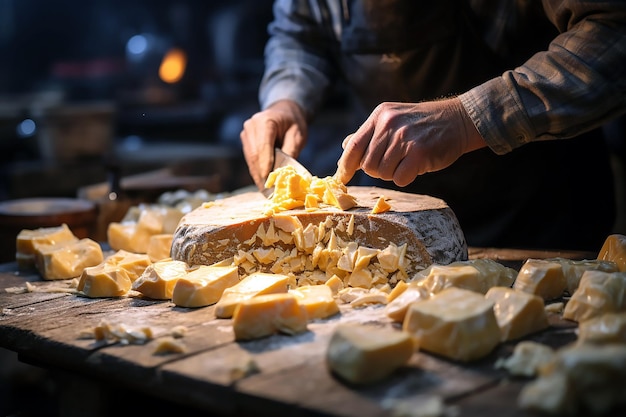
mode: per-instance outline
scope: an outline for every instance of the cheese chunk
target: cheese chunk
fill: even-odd
[[[578,341],[585,343],[605,344],[610,343],[622,343],[626,344],[626,311],[618,313],[606,313],[580,323],[578,329]]]
[[[528,259],[522,266],[513,285],[514,289],[537,295],[545,300],[549,300],[561,297],[565,291],[566,287],[566,282],[561,263],[554,261],[539,259]]]
[[[521,341],[515,345],[514,351],[512,355],[505,359],[501,359],[496,362],[496,368],[504,368],[512,375],[516,376],[535,377],[539,369],[553,361],[555,357],[555,351],[550,347],[546,345],[532,341]]]
[[[167,300],[171,299],[174,286],[178,280],[187,274],[187,266],[185,262],[168,259],[153,263],[146,268],[144,272],[132,285],[132,289],[140,292],[145,296],[154,299]]]
[[[344,323],[337,326],[332,335],[326,353],[326,363],[331,372],[348,382],[354,384],[368,384],[383,380],[409,361],[416,348],[410,335],[406,332],[389,327],[380,327],[355,323]]]
[[[515,340],[530,334],[547,328],[549,324],[543,301],[541,297],[521,291],[506,287],[493,287],[486,293],[485,298],[494,302],[494,310],[503,341]]]
[[[563,258],[556,258],[552,260],[560,263],[566,280],[566,289],[570,296],[572,295],[578,287],[581,278],[584,272],[588,270],[597,270],[605,272],[619,272],[618,265],[614,262],[606,260],[574,260]]]
[[[400,323],[404,321],[407,310],[412,303],[430,298],[431,294],[424,286],[419,284],[416,282],[411,282],[406,285],[404,290],[385,306],[384,313],[394,321]]]
[[[107,240],[110,247],[114,250],[123,250],[136,253],[147,253],[149,245],[150,238],[153,234],[148,231],[138,227],[137,223],[132,222],[128,223],[112,222],[107,226]]]
[[[411,334],[421,349],[458,361],[470,361],[484,357],[492,351],[500,342],[500,332],[493,308],[495,304],[478,293],[473,291],[452,287],[444,290],[427,300],[413,303],[409,306],[403,324],[403,329]]]
[[[259,295],[243,300],[237,305],[233,314],[233,328],[236,340],[249,340],[269,336],[278,332],[293,335],[307,330],[307,314],[304,308],[299,304],[297,299],[293,294],[285,293]]]
[[[52,245],[63,242],[73,242],[79,240],[65,223],[60,226],[54,227],[44,227],[32,230],[28,229],[24,229],[19,232],[16,238],[16,260],[18,264],[18,268],[22,270],[35,268],[36,264],[35,255],[36,251],[35,249],[37,245]]]
[[[85,268],[82,273],[77,288],[77,290],[82,292],[85,296],[93,298],[106,297],[116,297],[126,295],[131,288],[132,283],[126,271],[121,268],[101,263],[99,265]]]
[[[243,301],[256,296],[260,295],[276,293],[287,293],[289,278],[287,275],[256,272],[244,278],[237,284],[224,290],[222,296],[216,304],[215,309],[215,315],[219,318],[231,318],[237,305]]]
[[[594,271],[585,271],[581,279],[579,288],[574,293],[566,305],[563,312],[563,318],[566,319],[581,322],[606,313],[626,311],[626,273],[622,272],[605,272],[593,270]]]
[[[414,281],[420,282],[432,293],[437,293],[446,288],[453,287],[461,288],[485,294],[491,287],[498,286],[511,286],[517,273],[514,269],[505,266],[495,261],[487,259],[476,259],[465,261],[459,261],[446,265],[441,265],[433,264],[416,274]]]
[[[84,268],[100,264],[104,258],[101,246],[96,242],[88,238],[66,242],[61,242],[50,245],[41,244],[37,245],[36,252],[36,265],[39,272],[45,280],[69,279],[80,276]]]
[[[170,252],[173,239],[173,234],[170,233],[166,234],[158,234],[150,236],[147,250],[147,254],[152,262],[156,262],[163,259],[170,257]]]
[[[385,212],[390,210],[391,209],[391,205],[386,201],[384,196],[380,196],[377,200],[375,205],[374,206],[371,211],[372,214],[377,214]]]
[[[600,260],[610,261],[615,263],[621,272],[626,272],[626,235],[618,234],[613,234],[608,236],[599,252],[597,259]]]
[[[308,285],[289,290],[290,293],[296,296],[297,300],[305,309],[309,320],[326,318],[338,313],[340,311],[337,303],[333,296],[332,289],[327,285],[321,284],[319,285]]]
[[[124,250],[119,250],[105,259],[104,262],[108,265],[114,266],[124,270],[127,274],[132,283],[133,282],[142,275],[146,268],[152,263],[148,256],[149,255],[129,252]]]
[[[177,306],[186,307],[200,307],[210,305],[216,303],[222,295],[225,289],[239,283],[239,275],[237,266],[200,266],[179,279],[175,283],[172,294],[172,300]]]

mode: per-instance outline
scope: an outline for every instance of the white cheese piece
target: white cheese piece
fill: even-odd
[[[168,259],[153,263],[146,268],[144,272],[132,285],[132,289],[140,292],[145,296],[154,299],[167,300],[171,299],[174,286],[178,280],[187,274],[187,266],[185,262]]]
[[[367,384],[376,382],[386,378],[399,368],[407,363],[416,349],[411,337],[408,333],[388,327],[379,327],[354,323],[345,323],[337,326],[331,337],[326,354],[326,363],[332,373],[353,384]]]
[[[566,288],[566,279],[560,262],[540,259],[528,259],[522,266],[513,285],[514,289],[537,295],[546,300],[556,299],[562,296]]]
[[[502,358],[496,362],[495,367],[505,369],[513,376],[534,377],[540,368],[548,364],[553,361],[556,355],[555,351],[550,347],[543,344],[532,341],[522,341],[516,344],[513,354],[506,359]]]
[[[221,297],[225,289],[237,284],[240,280],[237,266],[199,266],[198,268],[188,273],[177,280],[172,291],[172,302],[178,306],[185,307],[200,307],[210,305],[216,303]]]
[[[605,272],[594,270],[584,271],[579,286],[565,306],[563,313],[563,318],[566,319],[581,322],[606,313],[624,311],[626,310],[626,272]]]
[[[165,354],[176,353],[185,353],[187,350],[185,344],[181,341],[174,338],[170,336],[164,336],[156,341],[157,343],[154,349],[153,353],[161,355]]]
[[[238,302],[232,317],[235,340],[250,340],[269,336],[278,332],[293,335],[307,330],[307,313],[304,307],[299,304],[295,295],[287,293],[262,294]]]
[[[542,297],[507,287],[493,287],[486,293],[485,298],[494,302],[494,310],[500,329],[503,341],[515,340],[547,328],[549,324]]]
[[[287,293],[289,278],[287,275],[256,272],[244,278],[238,283],[231,287],[225,289],[221,297],[215,306],[215,315],[219,318],[231,318],[237,305],[243,301],[256,296],[260,295],[278,293]]]
[[[501,335],[495,315],[492,301],[486,299],[483,295],[473,291],[453,287],[445,289],[427,300],[412,303],[408,309],[403,324],[403,329],[412,335],[420,349],[452,359],[465,362],[475,360],[483,357],[490,353],[500,342]]]

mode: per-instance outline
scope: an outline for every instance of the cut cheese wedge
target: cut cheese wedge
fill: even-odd
[[[132,289],[140,292],[145,296],[153,299],[166,300],[171,299],[174,286],[178,280],[187,274],[187,265],[185,262],[168,259],[151,264],[147,267],[144,272],[132,285]]]
[[[104,258],[101,246],[93,240],[88,238],[84,238],[76,241],[62,242],[50,245],[41,244],[37,245],[35,255],[37,268],[44,280],[70,279],[80,276],[84,268],[98,265],[103,262]]]
[[[79,240],[65,223],[60,226],[54,227],[44,227],[32,230],[28,229],[21,230],[16,237],[16,260],[18,264],[18,268],[22,270],[35,268],[36,264],[35,255],[37,245],[52,245],[64,242],[73,242]]]
[[[563,313],[563,318],[569,320],[580,322],[611,312],[617,312],[626,310],[626,272],[612,272],[612,273],[593,270],[584,272],[579,286],[565,306]]]
[[[108,297],[116,297],[126,295],[131,288],[132,282],[126,271],[121,268],[103,263],[96,266],[85,268],[82,273],[77,288],[78,291],[82,292],[85,296],[93,298]]]
[[[313,285],[303,286],[290,290],[289,293],[293,294],[301,305],[305,308],[309,320],[326,318],[338,313],[340,311],[337,303],[333,296],[332,289],[327,285],[321,284],[319,285]]]
[[[609,343],[622,343],[626,344],[626,311],[618,313],[607,313],[579,323],[578,332],[578,341],[586,343],[604,344]]]
[[[542,297],[505,287],[493,287],[486,293],[485,298],[494,302],[494,310],[501,333],[502,341],[514,340],[547,328],[549,324]]]
[[[295,295],[287,293],[259,295],[242,301],[237,305],[233,314],[233,328],[236,340],[247,340],[256,339],[272,335],[278,332],[291,335],[301,333],[307,330],[307,312],[298,302]]]
[[[215,315],[219,318],[231,318],[237,305],[243,301],[259,295],[278,293],[287,293],[289,278],[287,275],[256,272],[244,278],[235,285],[225,290],[215,306]]]
[[[494,303],[486,299],[483,295],[473,291],[452,287],[444,290],[427,300],[413,303],[409,306],[403,324],[403,329],[412,335],[420,349],[452,359],[465,362],[475,360],[483,357],[490,353],[500,342],[501,337],[499,328],[493,308]]]
[[[399,368],[407,363],[416,349],[411,336],[406,332],[389,327],[379,327],[354,323],[345,323],[337,326],[329,343],[326,354],[326,363],[331,372],[348,382],[354,384],[367,384],[376,382],[386,378]]]
[[[598,260],[610,261],[615,263],[621,272],[626,272],[626,235],[620,234],[612,234],[607,237],[598,255]]]
[[[513,285],[514,289],[537,295],[546,300],[556,299],[562,296],[566,289],[567,284],[565,276],[560,262],[540,259],[528,259],[522,266]]]
[[[133,282],[142,275],[145,269],[152,263],[147,254],[139,254],[130,252],[123,250],[119,250],[105,259],[104,262],[108,265],[118,267],[126,271],[126,272],[132,283]]]
[[[172,293],[172,300],[177,306],[186,307],[200,307],[210,305],[216,303],[221,297],[225,289],[237,284],[240,280],[237,266],[200,266],[176,281]]]

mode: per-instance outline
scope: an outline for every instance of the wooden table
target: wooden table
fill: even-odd
[[[155,301],[133,296],[113,299],[91,299],[65,293],[28,292],[20,294],[8,293],[2,289],[24,286],[27,281],[40,290],[60,283],[42,281],[36,273],[16,273],[16,263],[0,264],[0,346],[18,353],[20,360],[56,371],[59,376],[59,405],[64,416],[113,415],[123,411],[162,414],[184,410],[177,415],[273,416],[278,415],[369,417],[393,415],[389,404],[409,403],[416,408],[433,398],[443,398],[447,405],[457,407],[461,416],[503,415],[512,416],[531,416],[516,407],[516,398],[526,380],[509,377],[505,371],[494,367],[496,360],[511,354],[515,343],[503,344],[487,358],[470,364],[458,364],[421,351],[414,354],[409,364],[383,382],[368,387],[353,387],[339,381],[329,373],[324,361],[325,350],[334,325],[341,322],[365,322],[389,324],[380,307],[358,309],[342,306],[341,314],[330,319],[310,323],[308,332],[295,336],[278,335],[244,343],[235,342],[230,320],[216,319],[212,307],[194,309],[180,308],[167,301]],[[103,321],[132,327],[148,326],[155,332],[155,339],[143,345],[112,343],[97,343],[92,339],[79,339],[80,332]],[[565,321],[555,314],[550,318],[551,328],[530,338],[555,347],[562,346],[576,339],[574,323]],[[504,263],[514,264],[527,255],[549,257],[553,255],[572,256],[577,254],[472,249],[469,256],[495,258]],[[182,340],[187,349],[186,353],[154,354],[156,340],[170,333],[175,326],[185,326],[188,331]],[[254,362],[258,370],[245,375],[241,372],[243,364]]]

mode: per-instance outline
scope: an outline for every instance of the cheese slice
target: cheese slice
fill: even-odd
[[[18,268],[22,270],[35,268],[36,264],[35,255],[37,245],[52,245],[63,242],[73,242],[79,240],[65,223],[60,226],[52,227],[44,227],[32,230],[30,229],[24,229],[19,232],[16,238],[16,260],[18,264]]]
[[[493,287],[486,293],[485,298],[494,302],[494,310],[503,341],[515,340],[547,328],[549,324],[543,301],[541,297],[507,287]]]
[[[178,280],[187,274],[187,267],[186,262],[168,259],[153,263],[146,268],[144,272],[132,285],[132,289],[140,292],[145,296],[153,299],[166,300],[171,299],[174,286]]]
[[[88,238],[66,242],[61,242],[49,245],[42,244],[38,244],[36,248],[36,266],[43,279],[47,280],[68,279],[80,276],[84,268],[97,265],[103,262],[104,258],[101,246],[93,240]]]
[[[540,259],[528,259],[522,266],[513,285],[514,289],[537,295],[545,300],[549,300],[561,297],[566,290],[567,282],[560,262]]]
[[[339,311],[339,307],[335,299],[334,300],[332,289],[327,285],[322,284],[318,285],[308,285],[289,290],[288,292],[296,296],[297,300],[305,309],[309,320],[326,318],[338,313]]]
[[[410,335],[406,332],[389,327],[382,327],[353,323],[344,323],[337,326],[332,335],[326,353],[326,362],[330,371],[344,380],[354,384],[368,384],[380,381],[386,378],[410,360],[416,348]]]
[[[427,300],[413,303],[409,306],[403,324],[403,329],[412,335],[420,349],[452,359],[465,362],[475,360],[483,357],[490,353],[499,343],[501,338],[500,331],[494,312],[494,303],[486,299],[483,295],[473,291],[452,287],[444,290]]]
[[[391,301],[386,305],[384,311],[386,315],[394,321],[400,323],[404,321],[407,310],[412,303],[425,300],[430,298],[431,294],[424,286],[419,284],[416,282],[411,282],[407,284],[405,289]]]
[[[170,257],[170,252],[173,239],[173,233],[168,233],[166,234],[158,234],[150,236],[147,250],[147,254],[152,262],[156,262],[160,260],[165,259]]]
[[[225,289],[239,283],[239,278],[238,267],[234,266],[201,266],[177,280],[173,288],[172,295],[172,300],[177,306],[186,307],[200,307],[210,305],[216,303],[222,295]]]
[[[578,329],[578,341],[586,343],[604,344],[609,343],[622,343],[626,344],[626,311],[617,313],[606,313],[580,323]]]
[[[114,266],[119,268],[125,270],[132,283],[133,282],[142,275],[146,268],[152,263],[148,255],[135,253],[123,250],[119,250],[107,258],[103,261],[108,265]]]
[[[82,273],[77,288],[78,291],[82,292],[85,296],[93,298],[108,297],[116,297],[126,295],[131,288],[132,282],[127,273],[124,269],[104,263],[98,264],[100,265],[85,268]]]
[[[260,295],[276,293],[287,293],[289,278],[287,275],[256,272],[244,278],[232,287],[225,289],[221,297],[215,306],[215,315],[219,318],[231,318],[237,305],[243,301],[256,296]]]
[[[610,261],[615,263],[621,272],[626,272],[626,235],[620,234],[612,234],[607,237],[599,252],[597,259],[600,260]]]
[[[307,314],[305,308],[298,303],[297,297],[290,293],[261,294],[238,303],[233,314],[233,328],[236,340],[247,340],[260,338],[272,335],[278,332],[293,335],[307,330]]]
[[[563,318],[569,320],[580,322],[611,312],[617,312],[626,310],[626,272],[607,272],[592,270],[583,273],[579,286],[565,306],[563,313]]]

